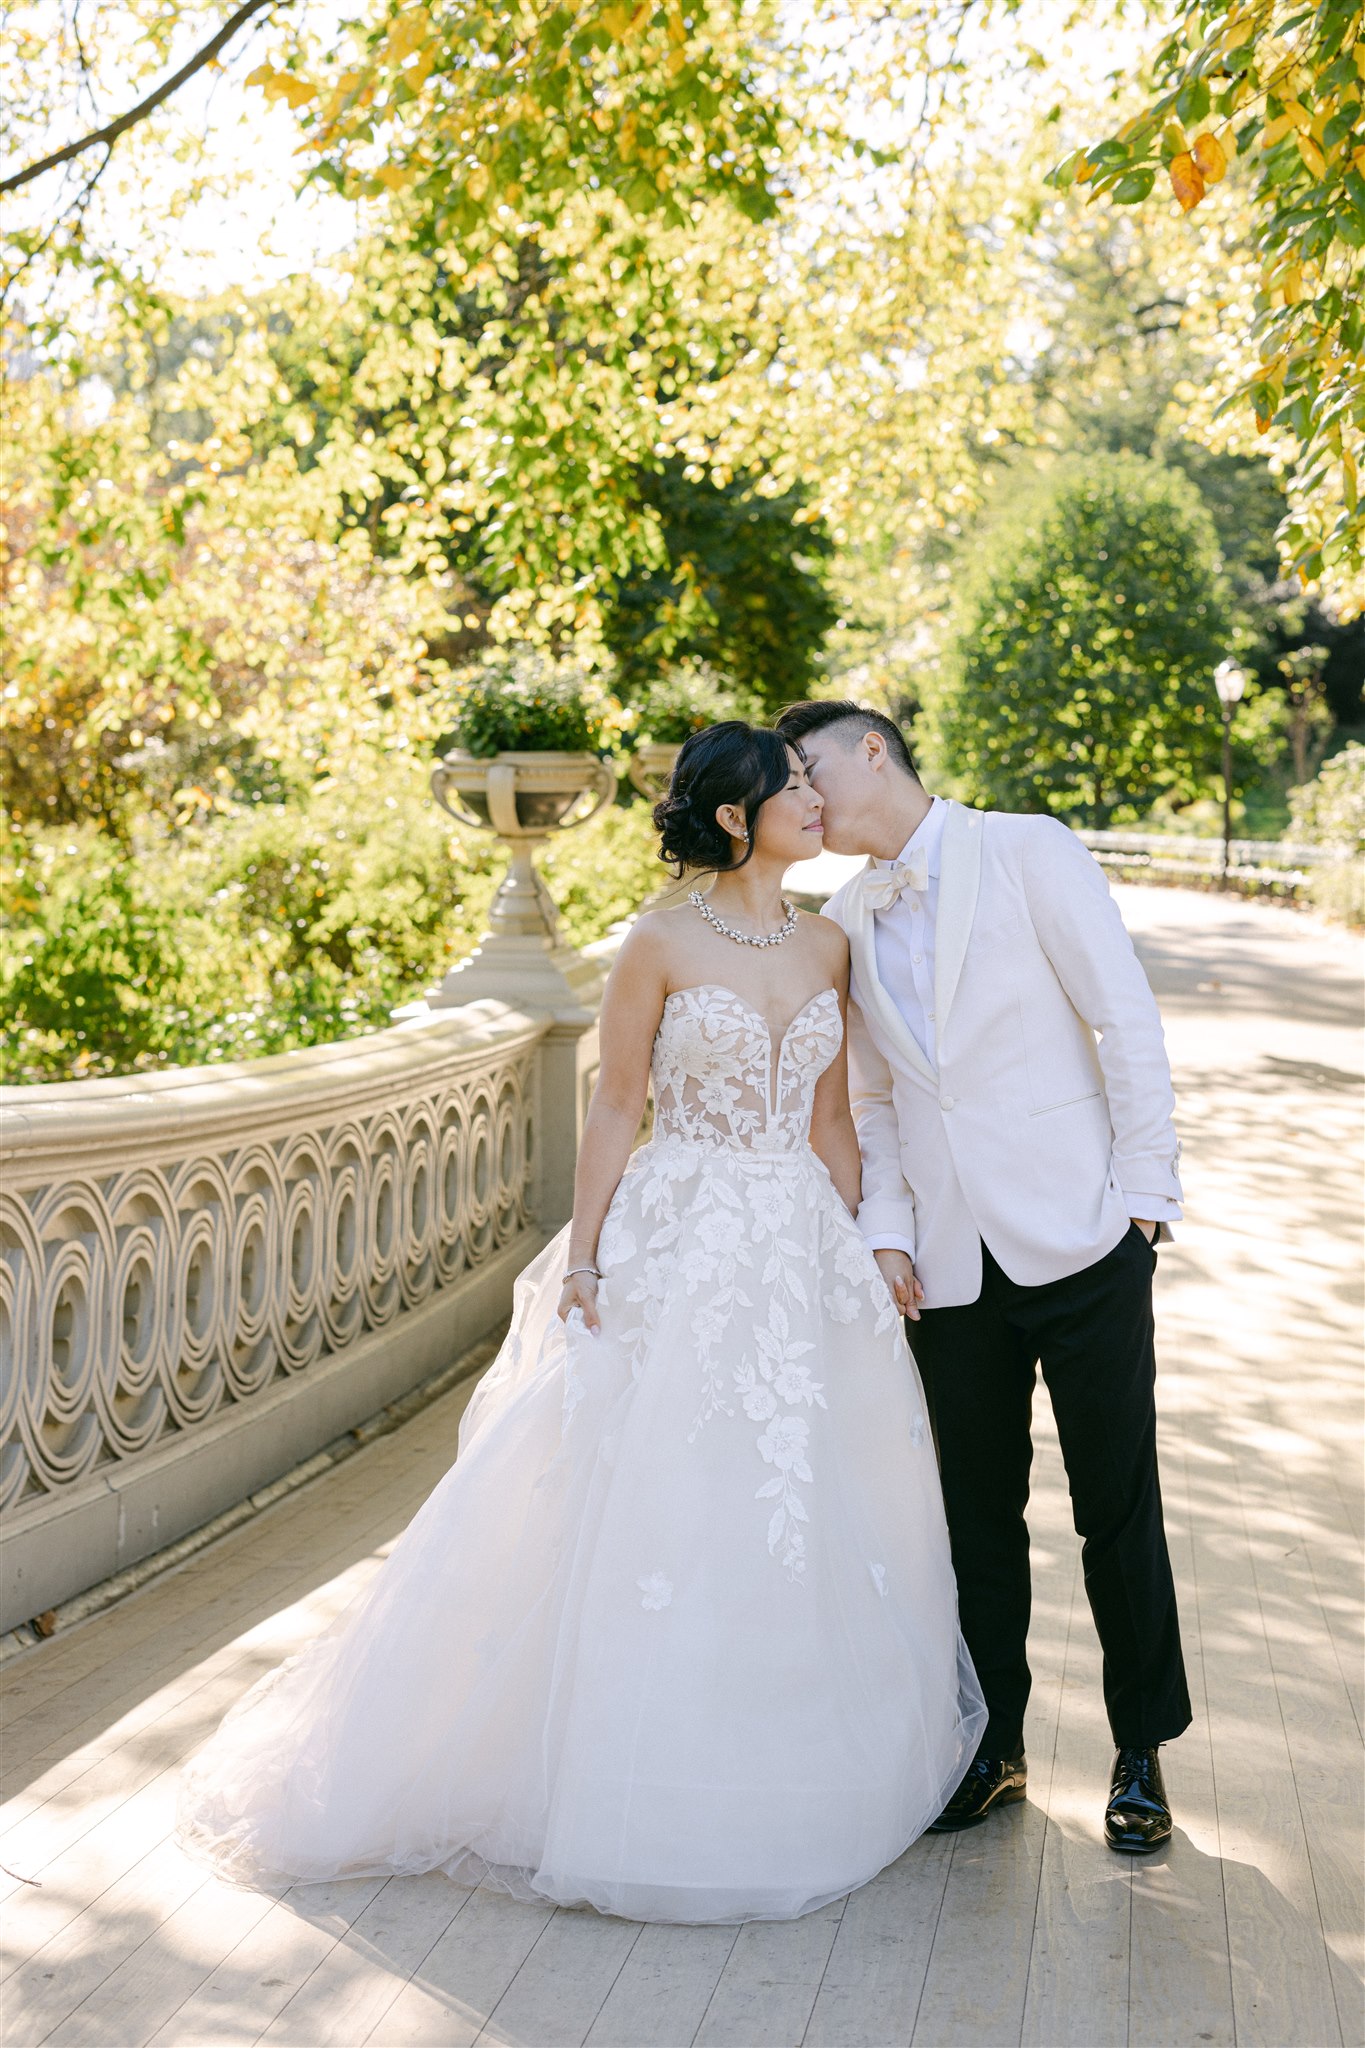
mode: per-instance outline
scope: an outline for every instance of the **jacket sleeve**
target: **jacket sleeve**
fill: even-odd
[[[1033,926],[1043,949],[1076,1012],[1096,1033],[1113,1134],[1114,1173],[1132,1216],[1164,1223],[1179,1217],[1182,1194],[1178,1170],[1180,1147],[1173,1125],[1174,1097],[1159,1010],[1101,868],[1076,836],[1058,820],[1032,820],[1023,847],[1022,874]]]
[[[849,1094],[862,1160],[862,1194],[856,1222],[873,1250],[896,1249],[914,1259],[916,1242],[913,1198],[902,1172],[899,1123],[894,1101],[892,1069],[868,1031],[854,994],[848,1007],[848,1060]]]

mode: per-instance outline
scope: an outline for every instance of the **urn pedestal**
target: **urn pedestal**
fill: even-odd
[[[593,753],[507,752],[484,761],[457,749],[447,754],[432,773],[431,787],[438,804],[462,824],[495,833],[508,850],[508,868],[491,905],[488,929],[473,954],[454,965],[425,998],[427,1008],[441,1009],[491,997],[528,1010],[594,1014],[602,985],[601,971],[565,940],[554,903],[534,867],[534,853],[554,833],[584,823],[616,794],[615,772]]]

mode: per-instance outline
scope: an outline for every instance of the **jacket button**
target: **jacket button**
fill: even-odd
[[[951,1110],[954,1106],[955,1098],[949,1096],[945,1096],[940,1099],[940,1106],[945,1110]]]

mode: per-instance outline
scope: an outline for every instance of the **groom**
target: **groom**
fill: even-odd
[[[1115,1851],[1147,1854],[1169,1839],[1172,1824],[1157,1751],[1192,1719],[1157,1475],[1152,1297],[1155,1244],[1181,1212],[1171,1083],[1157,1007],[1098,865],[1066,827],[1051,817],[972,811],[924,791],[898,726],[848,700],[789,706],[777,728],[802,753],[823,805],[825,847],[871,857],[825,908],[851,941],[850,1089],[864,1163],[859,1222],[904,1313],[933,1414],[964,1632],[990,1712],[979,1753],[935,1828],[962,1830],[1026,1794],[1023,1723],[1028,1694],[1030,1405],[1039,1364],[1052,1401],[1103,1661],[1104,1694],[1116,1750],[1104,1836]]]

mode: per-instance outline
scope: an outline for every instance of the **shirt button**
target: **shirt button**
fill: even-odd
[[[941,1098],[940,1106],[945,1110],[951,1110],[954,1106],[956,1099],[948,1095]]]
[[[917,952],[913,957],[914,964],[922,964],[923,955]]]

